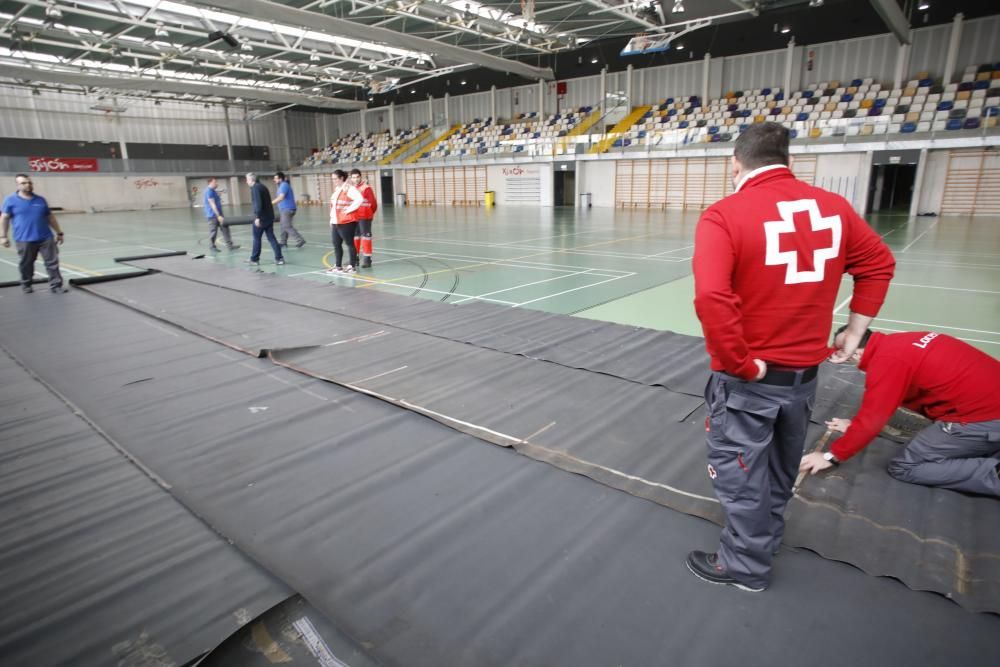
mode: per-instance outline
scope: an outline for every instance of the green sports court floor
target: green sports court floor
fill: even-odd
[[[302,207],[294,221],[309,243],[303,248],[286,250],[286,266],[276,266],[266,240],[259,270],[245,266],[250,246],[250,227],[234,227],[234,238],[243,248],[204,259],[247,270],[269,271],[301,279],[348,285],[456,303],[477,300],[700,335],[692,304],[693,288],[690,260],[697,213],[558,208],[388,208],[380,211],[374,224],[375,266],[355,276],[329,276],[324,270],[334,262],[325,207]],[[932,329],[963,339],[1000,358],[1000,218],[943,218],[871,217],[871,222],[897,255],[897,273],[876,328],[889,331]],[[89,214],[58,214],[67,235],[60,258],[67,277],[109,274],[129,269],[115,264],[114,257],[183,249],[193,256],[206,251],[207,228],[199,208]],[[0,248],[0,280],[17,280],[16,252]],[[851,283],[846,277],[835,310],[835,322],[844,322]]]

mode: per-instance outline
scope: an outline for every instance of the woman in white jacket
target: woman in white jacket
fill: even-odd
[[[328,273],[354,273],[358,262],[358,254],[354,244],[354,238],[357,227],[357,210],[367,202],[364,197],[358,189],[349,183],[347,173],[338,169],[333,174],[334,189],[330,201],[330,221],[335,257],[335,266],[328,270]],[[350,263],[345,269],[342,265],[343,259],[343,244],[346,244],[350,255]]]

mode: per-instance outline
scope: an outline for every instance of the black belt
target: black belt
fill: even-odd
[[[757,381],[762,384],[781,386],[793,386],[797,383],[804,384],[813,380],[818,375],[818,366],[808,367],[810,368],[798,369],[785,369],[769,368],[764,377]]]

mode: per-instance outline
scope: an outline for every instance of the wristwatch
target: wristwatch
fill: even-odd
[[[828,462],[835,466],[839,466],[840,462],[832,452],[828,451],[823,454],[823,459]]]

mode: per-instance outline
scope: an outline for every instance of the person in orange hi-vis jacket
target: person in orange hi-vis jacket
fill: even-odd
[[[365,202],[358,210],[356,215],[358,223],[354,240],[355,247],[361,262],[358,268],[371,268],[373,248],[372,243],[372,223],[374,215],[378,208],[377,200],[373,188],[363,179],[361,173],[357,168],[350,171],[350,183],[364,196]]]

